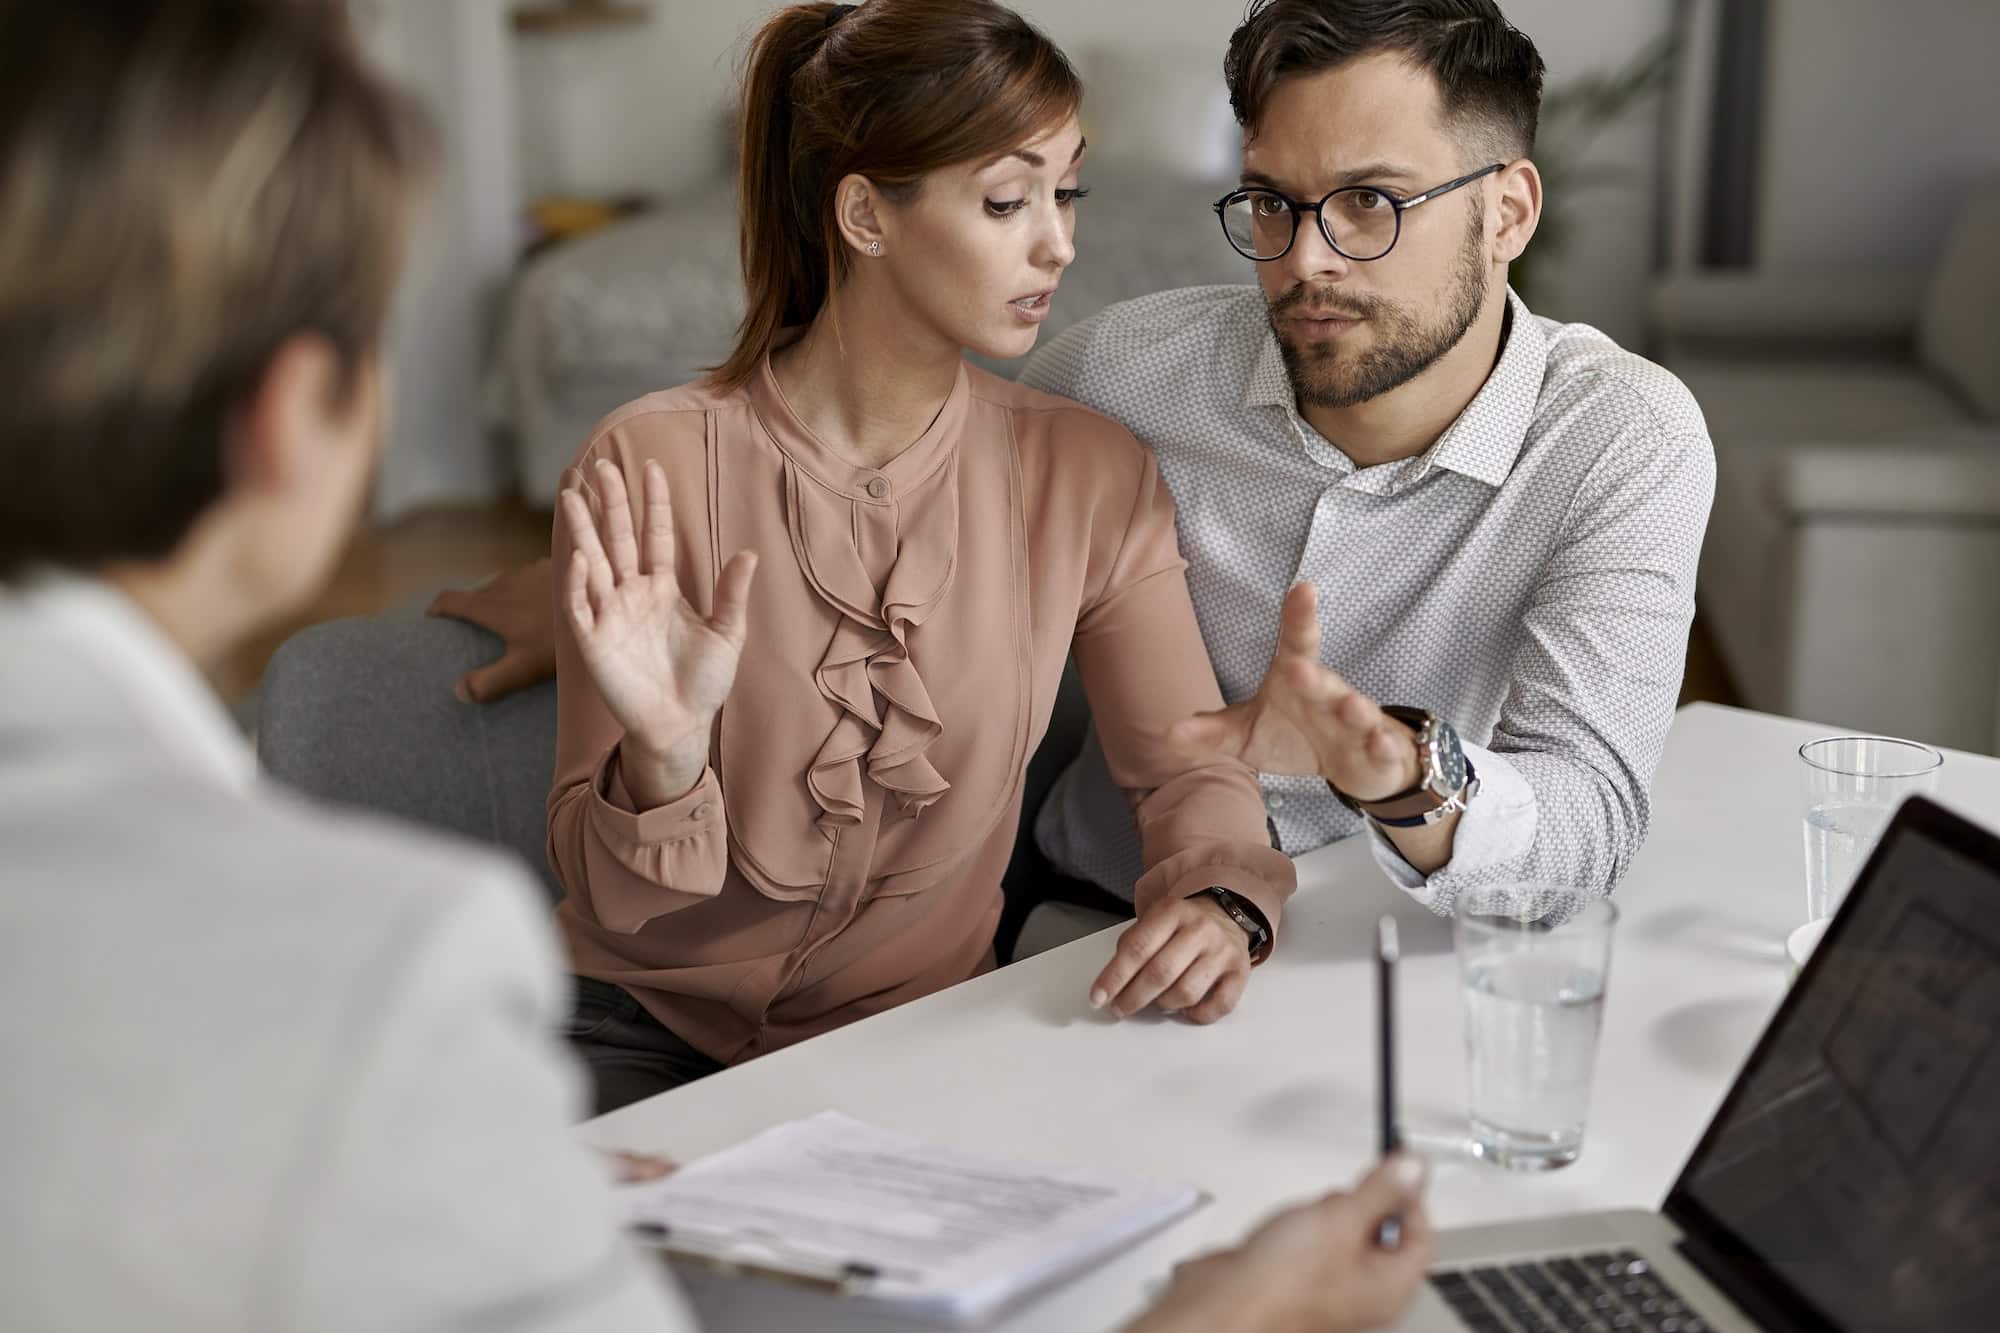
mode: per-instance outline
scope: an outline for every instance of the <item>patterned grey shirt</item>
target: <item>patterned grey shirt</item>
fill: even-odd
[[[1295,855],[1368,827],[1383,870],[1432,909],[1445,914],[1468,887],[1538,885],[1534,913],[1611,891],[1646,836],[1650,792],[1682,680],[1698,555],[1714,490],[1714,458],[1700,409],[1677,378],[1587,326],[1535,318],[1513,293],[1503,350],[1487,383],[1430,449],[1416,458],[1361,469],[1301,418],[1258,287],[1212,286],[1171,291],[1113,306],[1045,345],[1023,371],[1024,383],[1081,401],[1122,423],[1154,450],[1174,499],[1194,606],[1225,700],[1253,695],[1273,654],[1281,598],[1292,582],[1310,578],[1320,591],[1323,661],[1376,700],[1429,708],[1457,726],[1483,785],[1460,822],[1450,863],[1426,879],[1316,778],[1263,776],[1267,807],[1280,848]],[[1093,736],[1053,791],[1037,825],[1037,840],[1056,867],[1128,897],[1140,869],[1138,831]]]

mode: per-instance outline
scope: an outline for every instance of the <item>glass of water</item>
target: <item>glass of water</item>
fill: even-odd
[[[1805,767],[1804,835],[1806,867],[1807,922],[1825,919],[1835,912],[1894,810],[1910,795],[1934,793],[1943,757],[1933,748],[1916,742],[1875,736],[1838,736],[1808,742],[1798,751]]]
[[[1565,916],[1522,918],[1552,902],[1575,902],[1570,891],[1524,886],[1481,895],[1461,907],[1454,921],[1469,1065],[1471,1139],[1476,1155],[1513,1170],[1544,1171],[1570,1164],[1581,1152],[1618,908],[1606,899],[1593,899]]]

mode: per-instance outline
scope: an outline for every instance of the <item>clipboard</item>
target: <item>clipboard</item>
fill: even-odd
[[[623,1186],[626,1231],[636,1243],[706,1273],[757,1279],[849,1298],[901,1315],[957,1325],[976,1324],[1023,1297],[1176,1223],[1208,1201],[1203,1191],[1102,1167],[1031,1163],[935,1144],[826,1111],[764,1130],[731,1147],[688,1162],[671,1176]]]
[[[661,1222],[645,1221],[629,1225],[627,1233],[635,1242],[678,1262],[692,1264],[727,1277],[754,1277],[846,1297],[863,1296],[884,1273],[877,1265],[859,1262],[838,1262],[799,1252],[773,1237],[761,1237],[752,1242],[705,1236],[685,1228],[675,1229]],[[729,1251],[747,1245],[766,1252],[793,1250],[785,1259],[753,1258]]]

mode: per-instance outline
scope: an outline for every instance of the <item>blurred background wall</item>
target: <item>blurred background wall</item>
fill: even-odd
[[[2000,746],[2000,283],[2000,0],[1503,0],[1503,9],[1540,47],[1550,67],[1538,161],[1550,186],[1542,231],[1512,277],[1538,314],[1590,323],[1674,369],[1697,393],[1717,447],[1718,497],[1705,554],[1691,680],[1696,695],[1960,745]],[[557,477],[598,416],[639,393],[691,379],[722,356],[741,308],[729,174],[732,94],[746,43],[772,0],[359,0],[373,51],[427,99],[443,125],[450,165],[395,316],[393,437],[375,496],[376,525],[332,607],[369,610],[541,548]],[[1176,285],[1249,280],[1248,266],[1225,250],[1206,206],[1232,177],[1236,147],[1219,65],[1242,0],[1020,0],[1019,8],[1065,45],[1086,79],[1092,196],[1047,337],[1110,302]]]

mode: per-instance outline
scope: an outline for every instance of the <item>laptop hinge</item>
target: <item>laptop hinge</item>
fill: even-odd
[[[1731,1246],[1731,1253],[1701,1237],[1688,1223],[1694,1219],[1674,1215],[1672,1210],[1667,1215],[1680,1235],[1674,1246],[1680,1256],[1729,1299],[1760,1328],[1775,1333],[1839,1333],[1836,1327],[1800,1307],[1796,1298],[1783,1288],[1783,1281],[1741,1246]]]

